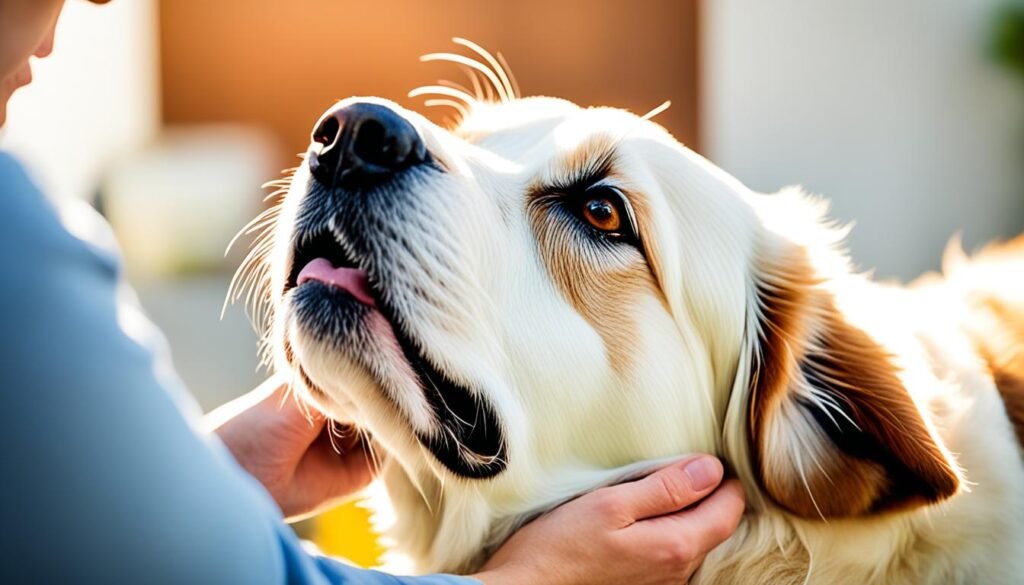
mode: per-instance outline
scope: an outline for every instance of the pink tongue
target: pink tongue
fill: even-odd
[[[370,306],[375,306],[375,302],[369,287],[366,272],[353,268],[336,268],[325,258],[316,258],[303,267],[298,276],[297,286],[311,280],[338,287],[348,292],[361,302]]]

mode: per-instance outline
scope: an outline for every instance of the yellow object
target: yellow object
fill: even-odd
[[[325,512],[314,519],[314,531],[311,539],[327,555],[342,557],[357,565],[366,568],[377,566],[384,551],[371,527],[369,511],[359,505],[360,501],[354,501]]]

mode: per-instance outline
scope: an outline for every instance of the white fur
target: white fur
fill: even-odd
[[[362,425],[390,455],[383,477],[398,519],[389,532],[396,548],[412,557],[418,572],[472,570],[524,520],[575,495],[617,481],[659,461],[690,452],[711,452],[723,456],[745,484],[751,507],[736,535],[709,556],[694,583],[1018,584],[1024,572],[1024,465],[993,383],[967,356],[956,331],[935,318],[949,311],[941,294],[882,287],[852,273],[835,247],[842,234],[823,225],[823,206],[792,190],[775,196],[757,195],[651,123],[617,109],[585,109],[551,98],[529,98],[498,104],[477,104],[453,133],[389,102],[421,131],[431,153],[449,169],[444,177],[417,186],[418,224],[408,235],[424,244],[418,257],[397,260],[395,278],[411,279],[443,301],[441,306],[411,303],[401,306],[407,325],[433,362],[458,380],[473,380],[495,407],[508,442],[507,469],[491,480],[470,481],[451,475],[413,436],[411,430],[430,428],[433,421],[401,358],[382,345],[377,362],[391,385],[389,401],[373,376],[340,358],[293,326],[287,299],[274,292],[277,367],[289,368],[279,346],[287,334],[303,367],[331,399],[302,395],[330,415]],[[971,487],[938,506],[881,516],[825,522],[796,518],[775,507],[761,491],[752,471],[745,425],[752,347],[754,265],[786,242],[806,246],[817,269],[827,276],[844,313],[896,352],[919,409],[965,473]],[[637,325],[637,358],[626,371],[614,371],[602,337],[557,290],[543,262],[524,207],[528,188],[565,172],[558,161],[598,132],[617,137],[613,182],[646,197],[652,229],[642,236],[658,249],[659,293],[618,308]],[[282,290],[295,215],[311,180],[304,164],[295,176],[281,212],[272,263],[272,291]],[[822,440],[796,417],[787,433],[775,442]],[[780,448],[778,457],[807,450]]]

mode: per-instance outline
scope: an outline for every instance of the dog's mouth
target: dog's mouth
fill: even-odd
[[[372,258],[355,254],[340,243],[329,228],[299,239],[283,293],[292,293],[292,303],[297,309],[302,327],[316,330],[316,336],[343,352],[346,357],[366,366],[365,353],[373,351],[371,343],[366,343],[369,317],[376,312],[390,325],[390,332],[419,387],[430,406],[439,429],[433,433],[416,432],[417,437],[449,471],[468,478],[485,478],[494,476],[505,468],[505,443],[494,411],[478,393],[451,379],[425,355],[423,345],[406,327],[404,317],[389,303],[386,276],[377,273]],[[383,386],[388,381],[377,378]]]
[[[367,271],[361,268],[353,257],[337,241],[331,232],[325,229],[306,239],[295,250],[291,270],[285,286],[285,293],[307,282],[317,282],[344,291],[360,302],[371,307],[376,306],[376,294],[370,286]]]

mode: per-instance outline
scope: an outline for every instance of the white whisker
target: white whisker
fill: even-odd
[[[500,64],[491,53],[487,51],[477,44],[464,38],[456,37],[451,40],[457,44],[467,48],[473,51],[482,57],[500,77],[502,93],[504,93],[504,99],[501,101],[513,101],[517,96],[507,74]]]
[[[486,98],[477,73],[474,69],[464,66],[460,66],[460,68],[470,81],[473,90],[473,94],[478,101],[484,101]]]
[[[446,61],[467,66],[478,71],[484,75],[498,93],[500,101],[505,102],[511,101],[506,89],[499,78],[493,71],[483,64],[465,56],[452,53],[432,53],[420,57],[421,62],[440,61]]]
[[[276,199],[272,205],[258,214],[242,228],[231,240],[225,250],[226,257],[241,238],[255,234],[248,251],[230,281],[220,317],[224,318],[228,305],[236,302],[244,296],[246,312],[259,336],[261,364],[270,365],[273,349],[269,341],[270,327],[272,319],[272,301],[270,293],[271,279],[268,257],[272,252],[274,244],[274,231],[283,207],[283,201],[292,183],[292,178],[298,167],[282,170],[283,177],[266,182],[262,188],[274,188],[273,192],[262,199],[265,203]]]
[[[474,98],[465,92],[448,87],[435,85],[433,86],[423,86],[414,89],[408,93],[408,97],[413,98],[432,94],[450,97],[464,101],[468,106],[472,107],[475,102]]]
[[[471,95],[470,89],[456,82],[444,79],[439,79],[436,84],[463,92],[467,95]]]
[[[360,427],[356,426],[356,430],[359,435],[373,466],[374,473],[378,473],[382,468],[384,461],[378,454],[371,436],[367,431]]]
[[[640,117],[644,120],[650,120],[667,110],[672,104],[671,100],[666,100],[661,104]]]
[[[283,200],[287,196],[288,192],[288,187],[283,187],[272,192],[264,197],[263,200],[264,203],[268,202],[276,198]]]
[[[425,100],[424,105],[428,107],[443,106],[451,107],[457,111],[463,120],[469,116],[469,110],[460,102],[454,100],[439,98]]]
[[[827,519],[821,510],[814,496],[808,481],[807,479],[799,449],[792,451],[798,473],[815,509],[822,520],[827,524],[828,520]]]
[[[272,223],[281,210],[280,204],[267,209],[260,213],[253,219],[240,229],[230,241],[225,250],[224,254],[225,258],[230,252],[234,245],[242,236],[251,234],[260,229],[268,222]]]
[[[511,87],[513,96],[518,99],[522,96],[518,82],[516,78],[503,55],[499,52],[496,56],[500,62],[503,70],[507,73],[508,78],[511,83]]]

